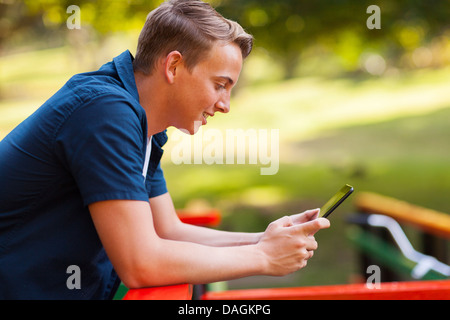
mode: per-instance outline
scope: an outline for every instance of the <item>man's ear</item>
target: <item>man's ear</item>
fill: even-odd
[[[171,84],[175,81],[175,77],[177,76],[177,68],[178,68],[182,65],[183,61],[183,57],[181,53],[177,51],[171,51],[166,57],[164,66],[165,68],[165,76],[168,82]]]

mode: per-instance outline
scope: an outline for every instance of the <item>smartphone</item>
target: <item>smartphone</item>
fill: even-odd
[[[347,184],[341,188],[320,210],[320,212],[319,217],[323,217],[325,218],[329,216],[350,194],[354,191],[353,187]]]

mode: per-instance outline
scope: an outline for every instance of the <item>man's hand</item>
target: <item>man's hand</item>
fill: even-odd
[[[319,209],[314,210],[309,210],[302,213],[290,216],[286,216],[271,223],[267,228],[260,241],[257,245],[267,258],[266,275],[282,276],[296,271],[306,266],[307,260],[311,258],[318,245],[313,235],[321,229],[327,228],[331,225],[328,220],[324,218],[317,219]]]

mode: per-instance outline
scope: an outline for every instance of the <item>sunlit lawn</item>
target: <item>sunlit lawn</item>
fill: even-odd
[[[269,176],[260,175],[260,165],[173,165],[170,155],[176,142],[168,141],[163,165],[171,194],[177,206],[182,207],[200,203],[220,208],[224,214],[223,229],[261,232],[269,222],[283,215],[321,206],[343,183],[353,184],[356,190],[374,191],[446,212],[450,212],[450,174],[448,141],[450,137],[450,69],[417,71],[383,78],[368,78],[364,79],[311,77],[241,87],[233,99],[232,110],[228,115],[217,115],[209,121],[207,128],[220,129],[278,129],[280,140],[279,148],[280,164],[278,174]],[[68,51],[58,49],[0,60],[0,90],[4,99],[0,101],[0,137],[5,136],[12,128],[33,111],[65,82],[77,68],[68,61]],[[347,227],[345,218],[353,209],[350,200],[331,217],[333,228],[316,235],[321,248],[305,270],[284,278],[253,278],[238,282],[231,282],[231,286],[289,286],[345,283],[356,268],[355,253],[345,238]],[[169,129],[169,139],[175,130]]]
[[[450,136],[449,118],[450,94],[448,87],[450,83],[449,69],[414,73],[393,78],[357,80],[348,79],[302,78],[289,81],[242,89],[233,101],[231,113],[217,116],[209,121],[208,128],[224,130],[231,128],[279,130],[280,140],[280,170],[275,176],[260,176],[259,171],[260,165],[203,165],[175,166],[170,162],[171,148],[179,142],[169,142],[166,148],[165,165],[176,178],[168,180],[175,185],[174,196],[182,204],[201,192],[208,194],[208,198],[214,202],[235,194],[244,201],[248,201],[241,189],[255,187],[262,192],[261,202],[283,202],[306,193],[310,197],[323,197],[345,181],[336,180],[335,175],[356,179],[366,188],[408,198],[421,201],[432,207],[437,194],[445,194],[443,189],[435,193],[428,184],[426,188],[403,181],[406,187],[400,188],[398,179],[406,169],[405,179],[422,179],[426,176],[436,180],[436,174],[430,174],[440,167],[441,179],[435,182],[441,187],[449,183],[445,178],[445,164],[450,154],[446,146]],[[374,176],[390,172],[382,186],[374,184]],[[443,200],[435,205],[438,209],[450,211],[450,206]],[[426,195],[417,195],[413,188],[421,188]],[[309,178],[299,179],[303,174]],[[169,136],[174,133],[170,129]]]

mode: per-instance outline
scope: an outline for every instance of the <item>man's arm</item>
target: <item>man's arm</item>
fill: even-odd
[[[295,271],[305,266],[307,261],[312,255],[313,250],[317,249],[317,244],[313,236],[318,230],[329,226],[328,220],[321,218],[301,224],[293,224],[292,217],[284,217],[270,224],[258,244],[228,247],[212,247],[190,242],[177,241],[164,239],[157,234],[154,227],[152,213],[148,202],[125,200],[111,200],[93,203],[89,207],[93,221],[103,245],[116,271],[123,282],[130,288],[167,285],[183,283],[206,283],[234,279],[254,275],[285,275]]]
[[[152,212],[155,229],[158,235],[162,238],[173,240],[192,242],[212,246],[232,246],[257,244],[263,233],[254,233],[232,232],[223,231],[202,227],[194,226],[181,222],[176,213],[170,194],[168,193],[150,199],[150,204]]]

